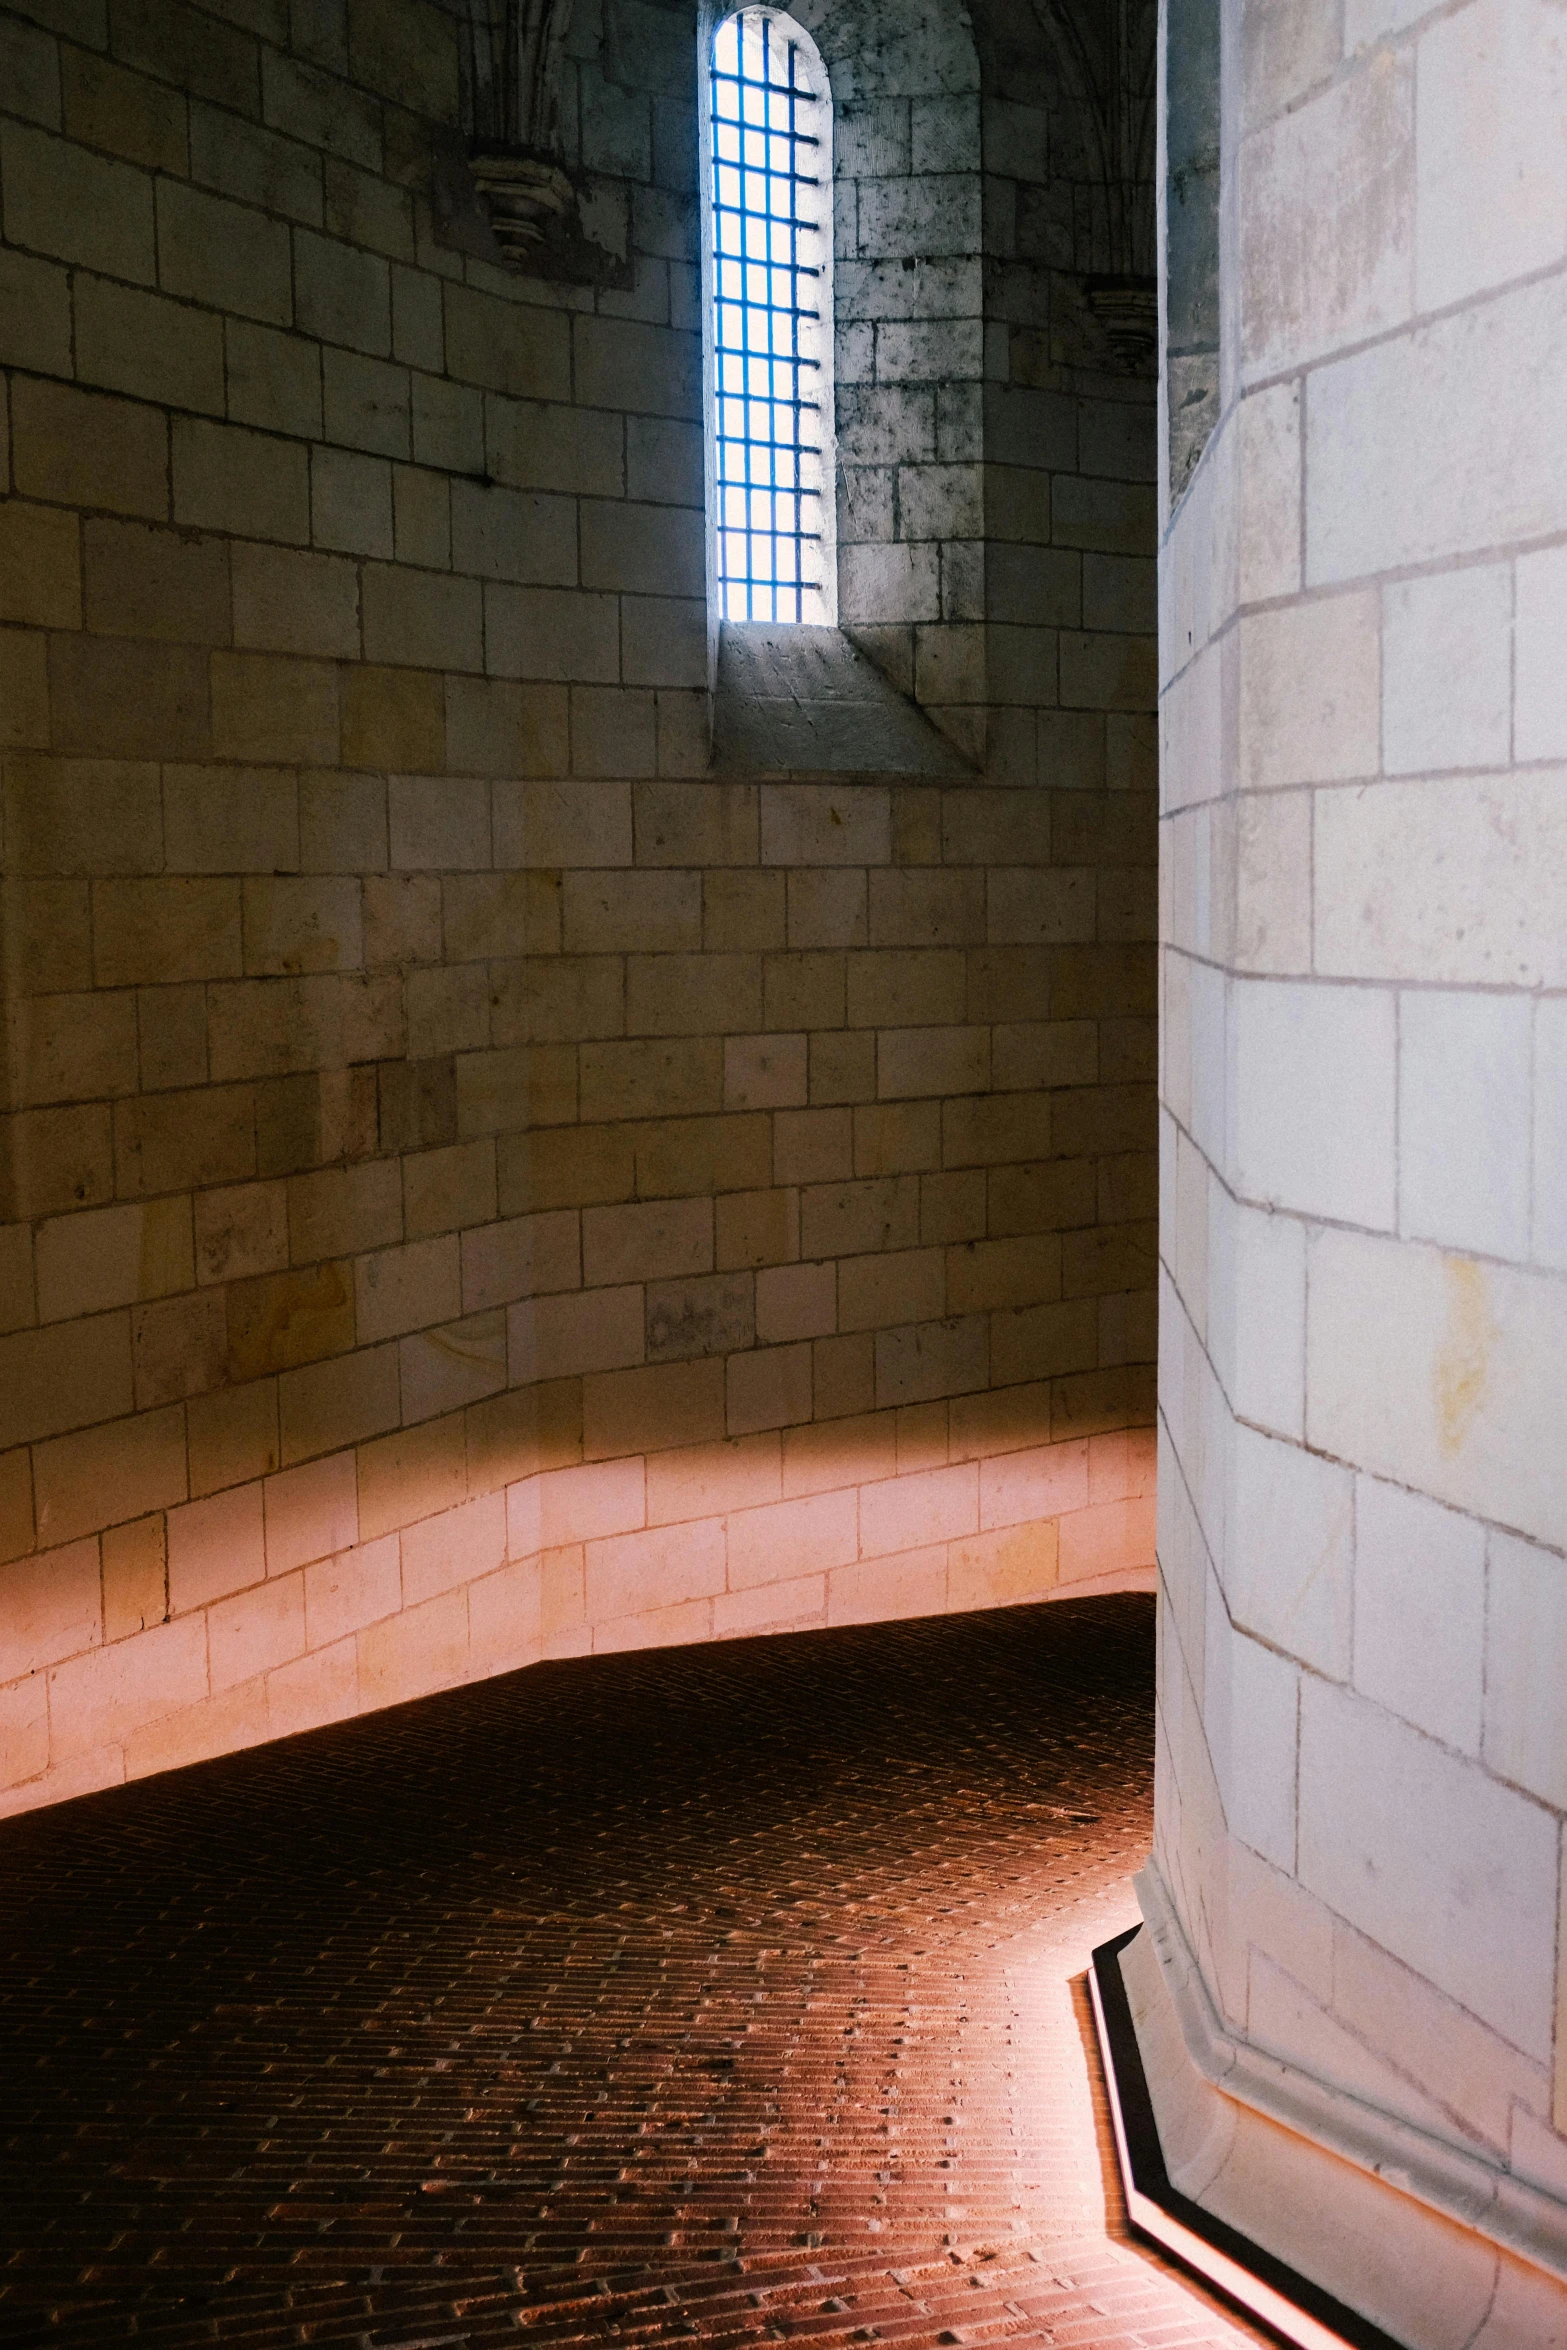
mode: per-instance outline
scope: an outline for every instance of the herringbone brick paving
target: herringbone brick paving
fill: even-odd
[[[1107,2176],[1079,1980],[1090,1947],[1134,1915],[1127,1879],[1150,1837],[1152,1605],[1124,1597],[546,1666],[24,1818],[4,1830],[0,2335],[8,2344],[485,2346],[602,2343],[983,2345],[998,2342],[1206,2350],[1261,2338],[1128,2241]]]

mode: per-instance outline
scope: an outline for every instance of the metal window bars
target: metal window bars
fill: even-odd
[[[713,37],[710,60],[712,311],[716,510],[714,529],[719,610],[725,620],[831,621],[824,572],[824,494],[831,392],[825,330],[831,230],[826,93],[813,86],[813,62],[786,22],[766,8],[747,8],[723,20]]]

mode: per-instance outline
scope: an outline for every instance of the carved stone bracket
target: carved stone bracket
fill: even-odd
[[[1128,372],[1140,373],[1152,368],[1156,357],[1158,328],[1157,283],[1151,278],[1124,276],[1099,276],[1086,279],[1083,291],[1088,308],[1103,328],[1117,363]]]
[[[462,44],[463,141],[449,140],[438,149],[431,180],[436,240],[517,273],[577,285],[628,287],[632,283],[629,188],[570,169],[562,129],[562,71],[573,0],[468,0]]]
[[[507,256],[520,263],[527,261],[555,233],[577,222],[577,191],[559,164],[511,150],[481,150],[470,156],[470,168],[479,198],[488,213],[494,237]]]
[[[559,161],[527,151],[487,147],[471,152],[454,139],[437,150],[430,184],[436,242],[513,273],[563,284],[628,289],[635,279],[630,247],[630,187],[597,175],[569,173]]]

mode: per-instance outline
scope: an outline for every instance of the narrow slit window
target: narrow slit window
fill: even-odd
[[[752,7],[723,18],[714,32],[709,61],[711,333],[710,356],[714,568],[719,615],[729,621],[833,623],[836,619],[832,501],[831,113],[825,73],[808,35],[773,9]]]

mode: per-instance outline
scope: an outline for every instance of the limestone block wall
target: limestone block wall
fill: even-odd
[[[1468,2204],[1415,2261],[1397,2232],[1277,2194],[1263,2216],[1276,2245],[1407,2342],[1561,2341],[1567,2139],[1567,1937],[1561,1932],[1567,1777],[1567,1456],[1560,1409],[1567,1355],[1567,927],[1567,462],[1557,389],[1567,352],[1567,23],[1544,0],[1477,0],[1436,9],[1382,0],[1230,0],[1225,9],[1222,420],[1169,527],[1162,558],[1163,960],[1159,1867],[1224,2029],[1325,2083],[1341,2109],[1394,2115],[1467,2160]],[[1529,2262],[1495,2248],[1513,2187],[1533,2214]]]
[[[936,0],[910,0],[893,12],[856,0],[812,0],[798,12],[819,43],[834,99],[834,287],[840,622],[978,766],[985,760],[983,437],[981,403],[985,376],[979,64],[965,14]]]
[[[1219,195],[1222,8],[1219,0],[1169,0],[1163,46],[1164,85],[1162,198],[1167,263],[1161,282],[1167,429],[1162,453],[1166,496],[1178,498],[1185,488],[1215,420],[1219,401]],[[1251,40],[1278,43],[1288,37],[1280,23],[1271,19],[1264,31],[1260,20]]]
[[[5,386],[0,571],[6,1077],[0,1187],[0,1802],[13,1809],[565,1651],[980,1605],[1146,1576],[1151,1565],[1152,944],[1124,914],[1155,843],[1126,822],[1128,769],[1094,752],[1127,717],[1078,694],[1070,763],[1042,720],[1037,763],[951,783],[719,779],[708,772],[693,12],[631,4],[576,10],[566,86],[568,148],[631,227],[634,283],[597,289],[514,276],[437,240],[429,160],[457,117],[455,26],[423,1],[32,0],[0,19],[0,356]]]
[[[1017,11],[994,7],[976,18],[986,93],[983,128],[985,251],[984,517],[984,670],[991,774],[1052,791],[1060,863],[1075,863],[1068,839],[1102,869],[1095,912],[1101,968],[1093,984],[1103,997],[1140,1001],[1155,916],[1153,873],[1137,849],[1151,825],[1156,779],[1155,679],[1156,393],[1153,168],[1155,11],[1141,0],[1116,12],[1055,6],[1042,11],[1030,41]],[[1140,290],[1145,331],[1128,338],[1110,330],[1124,321],[1127,288]],[[1152,1344],[1152,1296],[1138,1302],[1145,1342]],[[1128,1083],[1153,1073],[1140,1059],[1123,1065]]]

